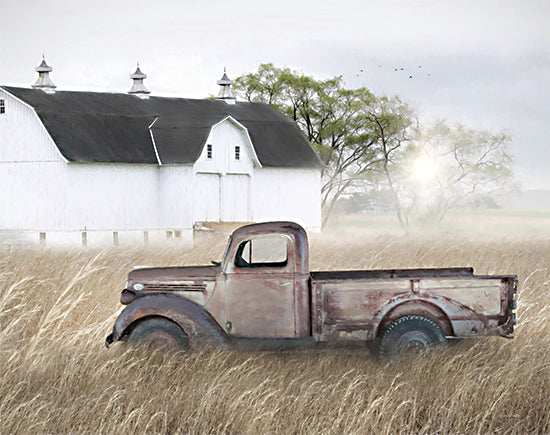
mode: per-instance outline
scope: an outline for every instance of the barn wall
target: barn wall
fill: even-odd
[[[65,219],[61,226],[72,230],[84,228],[95,230],[149,229],[162,228],[160,221],[160,197],[158,193],[160,188],[159,169],[157,165],[86,164],[67,164],[67,184],[59,187],[59,195],[65,195],[66,201]]]
[[[5,100],[5,106],[6,112],[0,115],[0,162],[56,162],[65,160],[61,155],[37,116],[33,109],[26,105],[0,88],[0,99]]]
[[[192,243],[192,212],[181,199],[189,194],[189,179],[192,172],[191,167],[160,167],[156,165],[118,164],[68,164],[68,178],[67,203],[75,205],[74,212],[70,217],[69,228],[81,230],[83,224],[92,238],[101,239],[107,242],[113,231],[117,231],[120,237],[131,243],[145,243],[145,231],[149,244],[171,239]]]
[[[28,162],[24,164],[3,164],[4,168],[0,176],[4,187],[1,194],[3,203],[10,204],[11,213],[1,213],[0,227],[19,229],[36,229],[42,231],[79,231],[85,228],[92,230],[143,229],[159,227],[158,168],[152,165],[69,164],[62,162]]]
[[[320,191],[321,187],[321,177],[319,169],[297,169],[263,168],[255,171],[252,192],[252,199],[253,221],[258,222],[272,220],[293,220],[311,230],[319,230],[321,226]]]
[[[8,206],[0,208],[0,229],[34,232],[33,238],[38,240],[38,232],[46,232],[48,242],[71,243],[81,243],[82,232],[87,231],[88,245],[113,244],[113,232],[118,232],[119,244],[132,243],[144,243],[145,239],[152,243],[168,238],[178,238],[188,242],[192,242],[192,211],[174,199],[178,189],[182,188],[184,196],[186,187],[184,172],[191,173],[191,168],[169,169],[160,174],[161,168],[155,165],[77,164],[61,162],[27,162],[26,164],[16,163],[2,163],[3,169],[0,173],[0,182],[4,187],[0,192],[0,201]]]
[[[180,229],[192,229],[193,225],[193,169],[191,165],[164,165],[160,167],[159,194],[160,207],[159,212],[159,223],[162,227]]]
[[[40,228],[47,229],[55,229],[62,227],[66,206],[64,196],[60,194],[57,187],[67,182],[65,167],[67,163],[60,162],[0,162],[0,204],[0,229],[31,230]]]

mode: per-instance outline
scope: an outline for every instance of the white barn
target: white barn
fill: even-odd
[[[191,241],[194,224],[198,222],[253,222],[282,219],[296,221],[309,229],[319,229],[321,224],[320,196],[322,163],[295,123],[265,104],[235,101],[230,92],[230,82],[226,75],[217,83],[222,86],[221,99],[201,100],[145,96],[149,93],[143,85],[144,74],[138,68],[132,76],[135,84],[129,94],[57,91],[48,76],[50,69],[44,61],[37,69],[41,77],[32,89],[0,86],[0,231],[17,232],[36,242],[97,244],[146,243],[171,237]]]

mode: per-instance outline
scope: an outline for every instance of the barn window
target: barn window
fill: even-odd
[[[288,245],[286,237],[281,235],[271,235],[267,236],[261,236],[252,238],[241,243],[237,249],[235,260],[236,267],[285,267],[287,264],[287,249]]]
[[[235,146],[235,160],[240,160],[240,146]]]
[[[212,146],[211,144],[207,144],[207,158],[210,159],[212,158]]]
[[[0,114],[4,114],[5,112],[5,101],[4,99],[0,99]]]

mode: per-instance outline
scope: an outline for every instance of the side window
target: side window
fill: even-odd
[[[235,146],[234,151],[234,156],[235,160],[240,160],[240,146],[236,145],[238,146]]]
[[[288,242],[287,236],[279,235],[268,235],[255,237],[242,242],[236,250],[235,265],[238,267],[286,267],[288,260],[287,254]]]
[[[212,159],[213,152],[213,148],[212,144],[207,144],[207,157],[208,159]]]
[[[0,99],[0,114],[4,114],[5,112],[5,101],[4,99]]]

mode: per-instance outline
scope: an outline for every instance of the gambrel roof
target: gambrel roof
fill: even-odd
[[[239,102],[227,105],[224,101],[158,97],[140,98],[133,95],[112,93],[62,91],[47,93],[40,90],[3,86],[2,88],[34,109],[61,153],[70,162],[138,163],[157,163],[152,136],[162,164],[192,164],[197,160],[213,125],[230,116],[246,128],[262,167],[321,167],[322,163],[310,144],[294,122],[264,103]]]

